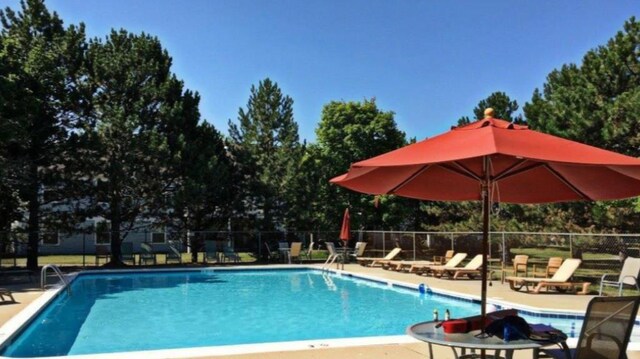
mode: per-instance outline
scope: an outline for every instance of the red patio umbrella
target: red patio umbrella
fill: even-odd
[[[454,201],[483,200],[483,231],[482,250],[486,257],[488,251],[489,215],[490,202],[521,203],[545,203],[567,201],[620,199],[640,195],[640,159],[627,156],[531,130],[527,126],[517,125],[493,117],[493,111],[487,108],[484,119],[439,135],[375,157],[354,163],[346,174],[333,178],[331,182],[358,192],[370,194],[389,194],[425,200]],[[482,265],[481,316],[485,316],[487,281],[487,261]]]
[[[350,238],[350,219],[349,210],[350,209],[346,208],[344,213],[342,225],[340,235],[340,239],[345,242],[345,247]]]
[[[350,238],[350,220],[349,209],[345,208],[341,230],[340,234],[340,238],[343,242],[343,270],[344,268],[344,263],[346,262],[347,254],[347,245]]]

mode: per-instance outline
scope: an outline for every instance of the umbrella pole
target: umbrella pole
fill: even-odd
[[[483,161],[483,166],[485,178],[483,179],[482,186],[483,219],[482,220],[483,225],[482,242],[482,251],[483,259],[482,263],[481,284],[481,331],[480,336],[485,337],[486,312],[487,290],[487,270],[488,264],[487,255],[489,252],[489,222],[490,200],[490,183],[489,158],[485,157]],[[485,359],[485,350],[481,350],[481,358]]]

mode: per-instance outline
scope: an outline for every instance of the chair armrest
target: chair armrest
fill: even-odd
[[[606,279],[606,277],[611,276],[615,276],[615,274],[609,273],[607,274],[603,274],[601,278],[601,281],[605,281]]]
[[[628,276],[624,276],[621,281],[622,282],[624,283],[627,278],[632,278],[633,280],[636,284],[638,283],[637,279],[638,278],[630,275]]]
[[[517,271],[520,267],[523,267],[525,270],[526,272],[527,268],[527,264],[519,263],[520,264],[515,264],[514,267]]]

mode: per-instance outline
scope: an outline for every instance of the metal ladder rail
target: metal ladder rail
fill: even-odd
[[[330,271],[329,270],[332,264],[338,259],[339,255],[336,254],[327,258],[327,259],[321,268],[324,272],[324,270]]]
[[[47,269],[52,269],[64,285],[64,286],[67,291],[68,295],[71,295],[71,289],[69,283],[63,274],[60,270],[59,267],[54,264],[47,264],[42,268],[41,273],[41,289],[44,290],[46,285],[46,275]]]

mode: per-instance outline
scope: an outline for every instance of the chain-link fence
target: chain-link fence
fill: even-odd
[[[180,263],[222,262],[226,259],[222,254],[211,259],[206,253],[211,249],[220,253],[231,251],[238,254],[241,262],[266,262],[269,250],[277,250],[279,242],[302,242],[305,249],[313,242],[316,260],[323,260],[326,241],[335,242],[338,247],[342,245],[338,232],[254,232],[198,231],[172,232],[133,231],[122,234],[123,251],[129,253],[137,265],[146,249],[153,251],[154,261],[145,264],[166,264],[175,252],[180,253]],[[599,278],[602,273],[618,273],[625,256],[640,256],[640,234],[615,235],[610,234],[543,233],[517,232],[492,232],[490,236],[490,255],[508,268],[513,257],[518,254],[529,255],[529,267],[543,271],[550,257],[580,258],[584,261],[576,276],[592,279]],[[481,232],[402,232],[380,231],[353,231],[348,246],[353,247],[358,241],[367,242],[365,256],[382,257],[395,247],[402,247],[401,260],[428,260],[444,254],[449,249],[467,253],[469,259],[481,252]],[[72,233],[52,232],[39,233],[40,242],[38,248],[40,265],[51,264],[85,267],[103,264],[109,260],[111,233],[105,231]],[[0,232],[0,266],[5,267],[25,267],[29,234],[23,232]]]

